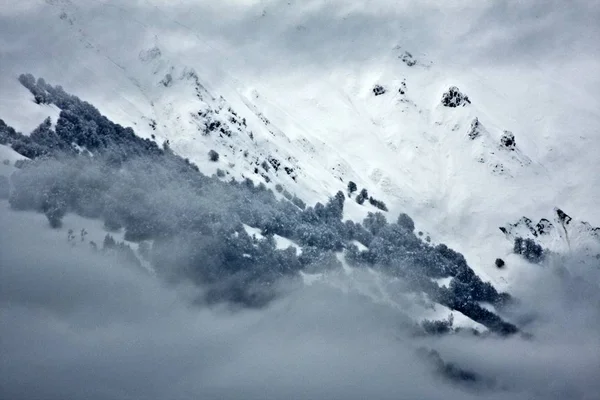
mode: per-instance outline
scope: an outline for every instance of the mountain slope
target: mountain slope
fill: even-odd
[[[598,65],[597,53],[577,47],[545,54],[525,53],[505,57],[503,47],[529,36],[527,20],[513,28],[514,37],[502,37],[499,22],[490,16],[497,11],[478,5],[454,10],[450,4],[437,13],[427,2],[419,5],[382,1],[361,5],[350,2],[226,2],[214,4],[150,1],[127,5],[114,1],[54,1],[25,3],[15,10],[2,10],[2,20],[10,33],[2,44],[0,116],[26,133],[54,111],[36,105],[14,79],[21,72],[33,72],[89,100],[114,121],[134,128],[140,135],[169,141],[172,148],[210,174],[221,168],[234,177],[250,177],[258,182],[269,178],[268,185],[280,184],[309,203],[327,198],[352,180],[386,203],[392,214],[406,210],[417,221],[417,229],[429,233],[435,242],[444,242],[464,253],[477,272],[501,285],[504,272],[496,271],[492,260],[509,252],[512,246],[496,228],[526,215],[542,218],[556,205],[573,211],[596,226],[600,224],[596,203],[600,162],[591,149],[600,147],[597,79],[574,71],[593,71]],[[544,14],[531,26],[555,39],[551,23],[568,23],[558,11]],[[472,101],[463,107],[443,107],[440,99],[454,85]],[[347,218],[360,219],[374,207],[353,205],[346,208]],[[504,131],[514,132],[515,149],[500,144]],[[469,134],[476,118],[482,134],[471,141]],[[208,161],[207,152],[212,148],[222,156],[217,164]],[[574,6],[577,12],[597,13],[582,2]],[[376,96],[372,88],[380,84],[386,92]],[[588,36],[598,31],[583,25]],[[46,35],[37,35],[34,28],[43,30]]]

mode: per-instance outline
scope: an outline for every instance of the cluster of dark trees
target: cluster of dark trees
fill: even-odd
[[[514,253],[522,256],[530,262],[535,263],[540,263],[543,259],[545,255],[542,246],[536,243],[533,239],[529,238],[525,238],[517,237],[514,241],[514,245],[513,249]]]
[[[102,251],[116,257],[118,259],[122,260],[123,262],[130,263],[138,267],[141,267],[141,263],[139,259],[129,245],[123,242],[119,242],[114,239],[112,235],[107,234],[104,239],[103,244]],[[93,250],[98,250],[97,245],[93,242],[91,242]],[[82,235],[82,242],[83,240],[83,233]]]
[[[511,297],[505,293],[498,293],[492,285],[481,280],[468,265],[463,256],[442,244],[435,246],[421,240],[414,232],[414,223],[408,215],[402,213],[395,222],[388,222],[382,212],[369,213],[363,222],[342,221],[346,195],[340,191],[326,202],[307,207],[300,199],[279,199],[262,183],[256,186],[250,179],[225,182],[217,177],[204,176],[195,165],[173,153],[168,146],[159,147],[155,142],[137,137],[132,130],[111,122],[90,104],[30,76],[23,76],[21,80],[41,102],[56,104],[62,110],[54,130],[47,120],[29,136],[20,135],[0,121],[0,139],[31,160],[24,163],[12,177],[13,188],[9,200],[12,208],[45,212],[52,226],[59,226],[62,216],[69,211],[86,217],[102,219],[108,230],[124,230],[126,240],[144,243],[144,256],[158,273],[170,280],[188,279],[207,288],[205,299],[213,302],[228,301],[250,306],[262,306],[277,295],[275,282],[283,277],[297,277],[299,271],[342,267],[335,254],[344,250],[347,262],[357,267],[371,267],[404,279],[416,290],[426,292],[433,300],[459,311],[499,333],[515,333],[517,328],[480,306],[478,302],[487,302],[501,308]],[[300,256],[293,247],[278,250],[274,234],[291,239],[303,247]],[[243,225],[260,228],[263,238],[250,237]],[[450,287],[440,287],[432,279],[453,276]],[[119,248],[107,238],[104,248]],[[360,251],[355,242],[363,244],[367,249]],[[131,257],[126,249],[121,249],[125,257]]]
[[[216,151],[211,149],[208,153],[208,154],[210,161],[215,162],[217,162],[219,159],[219,155]]]
[[[427,319],[421,322],[421,328],[425,334],[434,335],[440,335],[450,333],[453,329],[453,315],[451,314],[447,320],[429,320]]]
[[[383,211],[388,211],[386,204],[382,201],[378,200],[373,197],[368,195],[368,192],[366,188],[363,188],[355,198],[356,202],[361,205],[364,204],[365,200],[368,200],[370,204],[379,209]],[[358,189],[357,185],[353,181],[349,181],[347,188],[348,192],[348,196],[351,197],[354,192]]]
[[[465,385],[472,388],[477,387],[490,387],[495,385],[494,381],[484,377],[473,371],[465,369],[454,363],[444,361],[439,353],[435,350],[422,347],[415,352],[418,356],[428,362],[436,374],[443,378],[462,385]]]

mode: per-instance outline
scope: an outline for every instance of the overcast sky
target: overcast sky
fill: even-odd
[[[600,37],[600,3],[592,1],[533,0],[525,2],[499,0],[490,2],[450,1],[441,3],[434,1],[382,1],[356,2],[343,0],[303,3],[276,0],[207,2],[199,1],[171,2],[151,0],[137,2],[101,1],[45,2],[37,0],[22,0],[17,7],[5,0],[0,6],[0,20],[2,24],[1,55],[4,64],[10,63],[10,57],[25,57],[24,49],[34,50],[29,58],[69,56],[69,51],[54,34],[60,34],[60,29],[49,29],[48,20],[57,24],[86,19],[85,31],[91,43],[98,44],[98,33],[103,33],[105,43],[112,43],[111,52],[125,58],[133,45],[162,41],[165,46],[186,51],[201,51],[202,46],[213,47],[213,57],[229,57],[229,63],[243,63],[246,70],[287,68],[317,63],[324,68],[335,62],[362,62],[397,43],[416,53],[431,53],[437,61],[446,65],[454,59],[457,66],[463,67],[467,64],[488,66],[519,65],[524,68],[558,66],[579,60],[598,62],[600,48],[597,44]],[[62,9],[67,17],[61,22],[56,18]],[[44,26],[46,35],[39,35],[36,27]],[[598,82],[598,77],[587,75],[586,79]],[[277,61],[266,64],[265,60]]]

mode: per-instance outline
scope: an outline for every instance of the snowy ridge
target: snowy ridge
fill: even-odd
[[[559,208],[555,208],[553,217],[551,219],[543,218],[536,223],[527,217],[523,217],[514,223],[499,228],[506,235],[507,239],[513,241],[517,238],[526,238],[531,239],[540,244],[545,248],[551,251],[560,253],[575,252],[581,252],[583,255],[596,257],[600,252],[600,228],[594,227],[589,223],[585,221],[574,219]]]

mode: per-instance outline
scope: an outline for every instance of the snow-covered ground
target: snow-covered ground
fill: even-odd
[[[535,220],[550,214],[555,205],[595,226],[599,226],[600,150],[599,52],[596,46],[598,7],[584,1],[544,8],[528,2],[509,8],[477,2],[400,2],[388,0],[356,2],[342,0],[287,1],[267,0],[207,2],[149,0],[138,2],[70,0],[23,1],[16,7],[0,7],[3,36],[0,40],[0,118],[26,134],[47,116],[57,117],[55,108],[33,104],[30,94],[15,80],[21,72],[30,72],[91,102],[112,120],[135,129],[140,136],[170,141],[171,147],[210,174],[221,168],[231,176],[263,181],[268,175],[270,188],[278,184],[309,203],[323,201],[352,181],[389,206],[389,220],[404,211],[413,217],[419,230],[465,254],[470,265],[484,278],[502,286],[517,279],[522,264],[509,256],[506,269],[495,269],[494,259],[510,255],[512,244],[497,228],[526,215]],[[445,108],[439,101],[450,86],[457,86],[472,102],[463,107]],[[374,207],[346,202],[346,218],[361,219]],[[515,149],[501,146],[504,130],[514,133]],[[210,148],[222,155],[216,164],[207,159]],[[218,122],[222,128],[205,134],[210,122]],[[375,97],[373,86],[380,85],[387,91]],[[474,140],[470,136],[475,118],[478,122]],[[269,172],[260,165],[266,160]]]
[[[273,235],[277,249],[286,249],[290,247],[295,248],[297,255],[301,254],[302,249],[298,244],[289,239],[276,234]],[[252,237],[256,237],[258,239],[264,238],[259,228],[255,228],[244,224],[244,228],[248,234]]]
[[[13,150],[13,149],[9,147],[4,145],[0,145],[0,175],[8,177],[13,173],[16,169],[14,165],[16,161],[21,160],[26,158]]]

